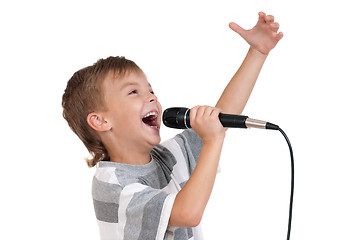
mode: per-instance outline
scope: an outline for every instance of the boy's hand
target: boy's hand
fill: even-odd
[[[225,130],[221,123],[219,119],[219,114],[221,110],[217,108],[208,106],[196,106],[190,110],[190,123],[195,132],[200,136],[204,143],[222,141],[222,143],[225,136]]]
[[[283,36],[282,32],[277,33],[279,26],[278,22],[274,22],[274,17],[271,15],[267,15],[260,11],[258,21],[256,25],[250,30],[246,30],[241,27],[232,21],[229,26],[232,30],[236,32],[250,44],[251,48],[255,49],[263,54],[267,54],[275,47],[278,42]]]

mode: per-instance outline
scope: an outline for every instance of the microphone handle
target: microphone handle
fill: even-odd
[[[219,119],[223,127],[228,128],[247,128],[246,121],[248,118],[248,116],[238,115],[228,114],[220,113],[219,115]],[[181,113],[177,116],[185,116],[185,119],[183,119],[185,127],[187,128],[191,128],[190,121],[190,114],[189,109],[186,109],[184,113],[179,112]],[[181,118],[177,121],[181,122]]]
[[[247,118],[248,120],[248,116],[239,115],[235,115],[220,113],[219,116],[220,121],[222,125],[226,128],[247,128],[246,123]]]
[[[277,130],[280,128],[276,125],[265,121],[249,118],[248,116],[228,114],[220,113],[219,118],[222,125],[226,128],[256,128]],[[163,120],[164,124],[168,127],[180,129],[184,129],[191,128],[190,121],[190,109],[186,108],[178,107],[172,107],[174,108],[169,108],[164,111],[163,116]]]

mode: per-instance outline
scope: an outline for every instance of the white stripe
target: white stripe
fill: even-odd
[[[176,195],[177,194],[171,194],[169,195],[168,195],[164,202],[162,209],[156,236],[155,240],[159,240],[168,239],[165,235],[168,225],[173,205]]]
[[[199,225],[197,226],[192,229],[193,231],[193,238],[197,240],[202,240],[204,239],[202,231],[201,225]]]
[[[169,140],[164,142],[161,145],[167,148],[174,156],[177,160],[177,162],[174,167],[172,172],[176,178],[177,182],[181,183],[189,179],[189,173],[185,158],[181,149],[176,140],[172,139]]]
[[[100,168],[98,167],[96,170],[95,174],[94,176],[100,181],[108,183],[115,184],[119,185],[119,182],[115,174],[116,167],[112,167]]]
[[[139,183],[134,183],[124,187],[124,188],[121,192],[119,199],[118,220],[119,218],[119,239],[124,239],[124,230],[126,223],[126,211],[127,207],[129,204],[135,193],[140,192],[146,188],[150,186],[146,186]]]
[[[98,219],[97,223],[98,222],[100,237],[103,240],[112,240],[116,238],[117,239],[119,238],[118,233],[118,224],[116,223],[111,223],[100,221]]]

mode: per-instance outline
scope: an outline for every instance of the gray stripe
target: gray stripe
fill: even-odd
[[[151,176],[155,174],[155,171],[157,167],[157,165],[153,159],[151,162],[145,165],[137,165],[119,164],[119,165],[115,171],[115,174],[120,184],[124,187],[133,183],[139,182],[139,178],[143,176]]]
[[[117,223],[118,221],[118,211],[119,205],[114,203],[110,203],[98,201],[94,199],[93,200],[96,217],[98,220],[111,223]]]
[[[188,237],[190,238],[193,237],[193,232],[192,228],[187,228]]]
[[[146,176],[147,180],[148,180],[147,184],[152,187],[158,189],[162,189],[168,185],[171,180],[171,174],[173,170],[173,168],[177,161],[176,160],[174,155],[165,147],[161,145],[157,145],[151,152],[151,155],[155,162],[157,166],[157,170],[156,174]]]
[[[192,228],[177,228],[174,233],[174,240],[181,240],[188,239],[192,237],[193,237],[193,233]]]
[[[113,203],[119,203],[119,198],[121,190],[122,190],[120,186],[115,184],[112,184],[100,181],[95,177],[93,178],[92,193],[93,199],[104,202]]]
[[[187,236],[186,228],[180,228],[180,227],[176,229],[174,233],[174,240],[179,240],[190,239]]]
[[[186,145],[189,149],[186,150],[191,150],[192,154],[197,161],[198,159],[200,154],[201,148],[202,150],[203,143],[201,139],[197,133],[192,129],[191,129],[184,131],[180,134],[177,136],[184,136]]]
[[[203,144],[202,140],[201,139],[192,129],[188,129],[179,134],[174,138],[179,145],[186,160],[188,160],[187,163],[190,176],[193,171],[198,160]]]
[[[147,235],[154,236],[152,234],[156,233],[161,212],[164,201],[167,195],[160,191],[155,190],[151,188],[147,188],[140,192],[134,194],[132,199],[128,205],[126,211],[126,224],[124,230],[124,239],[152,239],[150,238],[142,238],[143,235],[149,236]],[[150,221],[151,225],[146,221]],[[148,224],[144,224],[145,221]],[[156,235],[152,238],[154,239]],[[141,232],[145,231],[145,233]]]
[[[162,212],[163,205],[165,200],[168,195],[163,192],[161,192],[153,198],[145,205],[144,212],[144,217],[142,223],[142,230],[139,236],[139,240],[148,239],[155,239],[157,232],[161,214]]]

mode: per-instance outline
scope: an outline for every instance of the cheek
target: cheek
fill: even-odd
[[[138,120],[140,120],[140,116],[139,111],[133,108],[127,108],[122,111],[122,117],[120,117],[126,121],[128,125],[133,125],[131,126],[138,124]]]
[[[161,124],[162,120],[162,114],[163,116],[162,108],[161,104],[158,102],[157,106],[158,108],[160,118],[159,116],[158,119],[158,123]]]
[[[157,101],[157,105],[159,113],[162,113],[162,107],[160,103],[158,102]]]
[[[125,104],[120,104],[113,108],[112,111],[112,115],[113,121],[115,121],[118,126],[118,127],[131,126],[135,124],[135,118],[133,117],[137,116],[134,111],[129,105]]]

